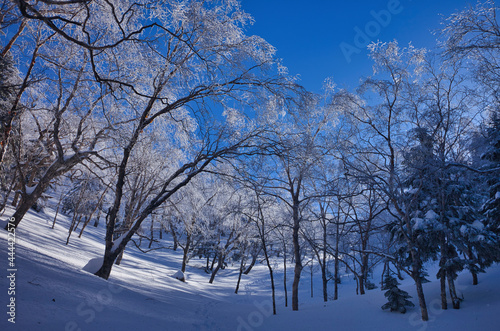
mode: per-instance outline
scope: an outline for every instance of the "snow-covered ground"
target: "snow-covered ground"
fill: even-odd
[[[74,232],[68,246],[65,245],[69,220],[62,216],[52,231],[53,210],[47,209],[42,213],[30,212],[16,230],[15,295],[9,295],[10,282],[8,268],[8,232],[0,229],[0,291],[1,305],[4,311],[0,316],[0,330],[229,330],[496,330],[500,330],[500,267],[496,266],[480,277],[480,284],[472,287],[470,274],[464,272],[457,281],[459,295],[464,297],[461,310],[440,310],[439,285],[430,271],[432,282],[424,285],[425,293],[429,308],[430,322],[421,322],[414,286],[408,278],[400,287],[409,292],[416,306],[403,315],[381,310],[381,306],[386,302],[382,291],[375,289],[362,296],[355,294],[355,284],[351,277],[345,275],[341,284],[339,300],[323,303],[320,276],[316,271],[313,278],[314,297],[311,299],[309,267],[305,267],[301,280],[300,309],[297,313],[284,307],[283,276],[281,265],[277,265],[276,282],[278,289],[277,315],[272,316],[269,279],[266,266],[256,266],[249,275],[243,276],[239,294],[234,294],[237,277],[237,265],[220,271],[213,284],[208,284],[209,276],[202,269],[203,261],[192,260],[186,272],[187,282],[183,283],[171,277],[180,268],[182,255],[179,251],[159,250],[144,254],[132,247],[128,247],[121,265],[114,267],[109,280],[105,281],[82,269],[90,259],[100,257],[104,249],[104,228],[89,226],[81,239]],[[15,297],[15,324],[8,322],[9,299]],[[290,266],[288,278],[290,291],[294,268]],[[8,210],[2,218],[2,229],[11,211]],[[381,275],[376,273],[373,282],[378,283]]]

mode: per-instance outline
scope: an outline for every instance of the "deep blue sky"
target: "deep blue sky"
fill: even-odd
[[[477,0],[354,0],[348,1],[315,0],[242,0],[244,10],[250,13],[255,19],[255,23],[246,33],[260,35],[278,49],[278,57],[283,59],[291,74],[300,74],[301,82],[307,89],[319,93],[325,78],[332,77],[339,87],[354,88],[361,77],[371,75],[372,71],[365,46],[359,54],[351,53],[349,63],[340,46],[343,42],[345,47],[359,48],[355,44],[356,27],[363,31],[369,26],[372,40],[391,41],[395,39],[402,45],[407,45],[410,40],[415,47],[433,48],[436,44],[436,36],[431,33],[440,27],[442,16],[446,17],[470,4],[475,5]],[[377,22],[371,12],[380,13],[390,13],[390,18],[381,16],[382,24]]]

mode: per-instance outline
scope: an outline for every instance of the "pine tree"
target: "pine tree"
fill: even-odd
[[[489,193],[488,198],[480,210],[484,218],[482,223],[484,227],[492,237],[490,240],[485,241],[486,247],[480,251],[484,254],[481,258],[480,264],[487,267],[493,263],[500,261],[500,249],[498,245],[498,240],[500,236],[500,170],[498,170],[500,167],[500,109],[492,113],[490,125],[487,130],[487,140],[488,144],[486,152],[482,155],[482,159],[489,162],[488,168],[491,170],[487,182],[489,189]],[[491,245],[487,245],[488,241]]]
[[[390,309],[390,311],[398,311],[403,314],[406,313],[406,307],[414,307],[414,304],[408,300],[411,296],[407,292],[402,290],[398,288],[399,283],[396,278],[392,276],[393,272],[388,268],[387,273],[383,281],[382,290],[386,290],[384,295],[389,301],[381,307],[383,310]]]

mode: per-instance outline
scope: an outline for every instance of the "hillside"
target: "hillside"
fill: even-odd
[[[192,260],[186,272],[187,282],[183,283],[171,277],[180,267],[182,255],[170,250],[158,250],[145,254],[132,247],[128,247],[121,265],[114,268],[108,282],[82,270],[90,259],[98,257],[103,251],[103,227],[89,227],[82,238],[72,237],[68,246],[64,245],[67,234],[67,219],[61,217],[54,230],[50,229],[53,213],[50,208],[41,213],[31,212],[16,233],[16,324],[8,323],[5,315],[0,321],[0,330],[237,330],[425,330],[497,330],[500,322],[500,267],[496,266],[480,277],[480,285],[470,286],[470,275],[463,273],[457,281],[458,291],[464,298],[461,310],[441,311],[439,305],[439,283],[434,281],[425,285],[426,298],[429,305],[430,321],[424,324],[420,319],[418,309],[413,308],[405,315],[380,310],[385,299],[380,289],[370,291],[364,296],[355,295],[353,279],[345,274],[341,286],[339,301],[322,303],[320,273],[314,273],[314,298],[310,294],[310,268],[305,266],[301,281],[300,312],[294,312],[284,307],[283,278],[281,265],[276,272],[278,292],[278,315],[272,316],[267,268],[260,264],[248,275],[243,277],[239,295],[233,294],[237,278],[237,266],[230,266],[218,274],[214,284],[208,284],[209,276],[202,269],[202,261]],[[0,231],[2,245],[0,261],[4,264],[0,285],[4,310],[7,300],[7,231]],[[414,297],[413,302],[417,304],[414,287],[407,278],[401,287]],[[380,274],[375,274],[374,282],[379,283]],[[290,267],[289,281],[293,271]]]

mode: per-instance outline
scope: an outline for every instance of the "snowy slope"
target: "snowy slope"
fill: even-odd
[[[50,229],[53,213],[49,208],[43,213],[29,213],[16,232],[16,324],[8,323],[7,311],[9,280],[7,276],[7,231],[0,230],[0,262],[1,266],[0,297],[4,311],[0,320],[0,330],[240,330],[465,330],[499,330],[500,319],[500,267],[496,266],[480,277],[480,284],[472,287],[469,273],[462,274],[457,281],[458,291],[465,299],[460,310],[440,310],[439,284],[436,280],[423,286],[429,306],[430,321],[426,324],[420,320],[418,308],[409,309],[406,315],[384,311],[379,307],[386,301],[380,289],[369,291],[365,296],[356,296],[354,289],[354,281],[347,275],[340,286],[339,301],[322,303],[320,274],[313,276],[315,297],[311,299],[309,267],[304,268],[301,284],[300,311],[296,313],[284,307],[283,278],[281,266],[277,264],[276,281],[278,289],[278,315],[272,316],[267,268],[259,266],[243,278],[239,295],[234,294],[237,277],[237,267],[233,266],[220,271],[212,285],[208,283],[209,276],[201,268],[203,261],[192,260],[186,272],[187,282],[183,283],[171,277],[181,267],[181,252],[159,250],[144,254],[129,246],[121,265],[115,266],[108,281],[103,280],[82,269],[90,259],[98,257],[103,253],[104,228],[88,227],[82,239],[73,234],[69,246],[65,245],[68,220],[61,216],[54,230]],[[401,288],[409,292],[418,307],[414,288],[410,280],[405,280]],[[290,265],[288,278],[291,282],[293,270]],[[381,275],[377,275],[373,282],[378,283]]]

